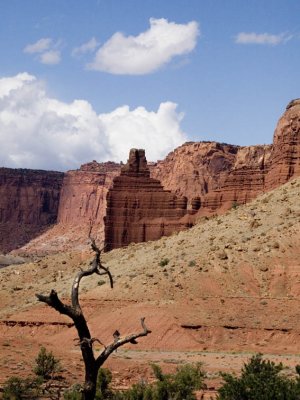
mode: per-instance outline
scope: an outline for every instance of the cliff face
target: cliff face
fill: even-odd
[[[266,164],[270,156],[271,146],[256,146],[242,147],[212,142],[202,142],[198,143],[188,143],[178,148],[167,156],[165,160],[158,162],[156,166],[152,167],[151,174],[154,178],[159,178],[166,189],[171,190],[178,194],[187,196],[190,209],[195,198],[197,199],[201,206],[199,213],[203,214],[211,212],[215,210],[222,210],[230,207],[233,201],[240,203],[244,203],[254,198],[264,190],[264,178],[266,171]]]
[[[151,170],[151,176],[160,179],[165,188],[188,197],[188,205],[192,204],[195,197],[201,206],[198,215],[204,215],[223,212],[231,207],[234,203],[243,204],[255,198],[260,194],[273,189],[285,183],[290,179],[300,175],[300,99],[291,102],[277,124],[272,145],[240,147],[212,142],[206,143],[187,143],[170,153],[165,160],[158,162]]]
[[[159,181],[150,177],[150,173],[145,156],[145,150],[131,149],[128,162],[121,170],[121,175],[114,178],[112,187],[109,191],[107,197],[107,205],[105,221],[105,249],[106,251],[127,245],[132,242],[143,242],[151,240],[155,240],[165,235],[167,236],[176,230],[181,230],[189,226],[188,218],[182,218],[187,215],[187,202],[185,197],[180,197],[168,191],[165,191]]]
[[[187,143],[171,152],[164,160],[151,167],[151,175],[153,178],[160,179],[165,188],[172,191],[177,194],[187,196],[190,204],[193,197],[202,196],[211,191],[220,187],[224,174],[227,175],[234,164],[238,147],[232,145],[222,144],[214,142]]]
[[[300,175],[300,99],[290,101],[285,112],[278,122],[274,135],[272,151],[270,158],[270,165],[266,180],[266,189],[269,190],[285,183],[292,178]]]
[[[92,235],[101,241],[104,236],[104,226],[103,219],[105,215],[106,207],[106,198],[108,190],[112,184],[113,178],[120,173],[120,165],[112,162],[103,163],[99,163],[95,162],[82,165],[80,170],[67,172],[64,177],[58,213],[58,225],[73,227],[74,229],[78,228],[78,232],[82,232],[86,235],[86,228],[91,224],[93,228]]]
[[[27,246],[30,252],[40,249],[55,251],[71,248],[86,243],[90,225],[93,227],[92,234],[101,244],[104,239],[104,225],[103,218],[106,214],[106,197],[115,177],[113,192],[108,196],[109,203],[107,215],[107,238],[108,246],[118,246],[138,241],[152,240],[190,225],[198,216],[222,213],[235,203],[242,204],[254,199],[257,195],[283,184],[292,178],[300,175],[300,100],[294,100],[288,105],[287,109],[279,121],[274,134],[273,145],[241,147],[222,143],[210,142],[187,143],[171,152],[165,160],[149,164],[151,180],[149,176],[149,171],[141,154],[134,160],[130,158],[128,166],[123,166],[121,176],[117,178],[121,171],[121,165],[114,163],[98,163],[94,161],[83,165],[76,171],[70,171],[65,174],[52,172],[23,170],[0,169],[0,252],[16,248],[35,237],[48,226],[56,222],[55,226]],[[134,196],[137,192],[141,193],[136,201]],[[124,226],[134,228],[124,230]],[[180,197],[187,197],[184,202]]]
[[[0,168],[0,235],[1,233],[0,248],[0,252],[6,252],[18,247],[27,242],[37,235],[46,227],[56,222],[57,216],[60,193],[63,177],[63,173],[58,172],[34,170],[18,169]]]
[[[239,147],[236,156],[235,161],[231,168],[224,173],[219,187],[207,193],[202,200],[202,208],[199,214],[204,214],[219,213],[229,209],[235,204],[244,204],[252,200],[265,191],[265,179],[268,169],[268,161],[270,157],[272,146],[250,146],[248,147]]]

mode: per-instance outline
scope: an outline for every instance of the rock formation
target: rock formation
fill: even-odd
[[[255,146],[242,147],[212,142],[187,143],[170,153],[165,160],[158,162],[151,170],[151,176],[159,178],[166,189],[171,190],[178,194],[187,196],[189,208],[197,197],[200,207],[198,215],[206,215],[223,212],[231,207],[233,203],[243,204],[253,199],[260,194],[273,189],[285,183],[290,179],[300,175],[300,98],[290,102],[285,112],[278,122],[274,135],[273,145]]]
[[[178,194],[188,196],[188,207],[192,209],[192,205],[198,198],[199,213],[203,215],[215,212],[221,212],[231,207],[233,202],[244,203],[254,198],[264,190],[264,177],[266,173],[266,164],[270,156],[271,146],[253,146],[243,147],[213,142],[191,142],[179,147],[167,156],[165,160],[159,162],[151,171],[152,176],[160,179],[165,188]]]
[[[0,168],[0,251],[6,252],[20,246],[39,234],[47,227],[57,221],[57,216],[61,185],[62,187],[63,173],[58,172],[22,169]]]
[[[126,165],[122,167],[120,176],[114,178],[112,188],[108,191],[107,200],[107,207],[105,221],[105,249],[106,251],[127,245],[132,242],[143,242],[151,240],[155,240],[163,236],[167,236],[175,231],[184,229],[189,226],[189,220],[187,210],[187,201],[186,197],[180,197],[170,192],[165,190],[157,179],[150,178],[150,173],[147,163],[144,150],[131,149],[128,161]]]
[[[131,241],[151,240],[183,228],[192,223],[193,216],[188,214],[183,201],[178,198],[187,197],[187,210],[196,217],[222,213],[234,204],[246,203],[262,193],[283,184],[292,178],[300,175],[300,100],[296,99],[289,103],[275,130],[273,145],[248,146],[244,147],[214,142],[192,142],[184,144],[169,154],[166,159],[146,166],[142,154],[123,167],[121,175],[115,182],[112,197],[114,202],[107,217],[108,231],[116,227],[116,233],[109,232],[109,242],[127,244]],[[100,163],[94,161],[83,165],[77,171],[70,171],[65,174],[45,171],[15,170],[4,168],[0,169],[0,251],[7,251],[26,243],[52,224],[58,222],[55,226],[29,245],[28,249],[42,249],[47,252],[49,243],[52,251],[70,248],[85,243],[91,222],[93,227],[93,236],[101,243],[104,239],[104,227],[103,218],[106,212],[106,196],[113,183],[113,179],[120,174],[121,165],[112,162]],[[124,194],[127,189],[131,197],[137,189],[148,193],[149,199],[147,204],[145,195],[138,203],[131,204],[132,197],[127,198]],[[133,230],[122,231],[124,224],[135,224]],[[134,181],[137,186],[133,191],[126,188],[127,183],[131,188]],[[167,201],[166,190],[171,191]],[[120,199],[115,204],[117,193]]]
[[[270,190],[285,183],[292,178],[300,175],[300,99],[296,99],[289,103],[285,112],[278,122],[274,135],[273,141],[272,152],[270,158],[270,164],[266,180],[266,190]]]

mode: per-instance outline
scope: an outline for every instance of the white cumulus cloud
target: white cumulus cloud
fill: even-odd
[[[92,63],[86,65],[90,69],[103,71],[115,74],[141,75],[153,72],[170,62],[173,57],[189,53],[195,48],[199,31],[198,23],[194,21],[184,24],[177,24],[169,21],[163,18],[159,19],[150,18],[150,28],[137,36],[126,36],[122,33],[118,32],[113,35],[103,46],[99,48]]]
[[[34,81],[35,77],[25,72],[12,77],[8,77],[1,79],[0,80],[0,100],[4,97],[9,95],[12,91],[20,88],[23,87],[25,81],[26,82]]]
[[[118,161],[126,161],[130,147],[145,148],[148,160],[155,160],[164,156],[175,147],[183,143],[186,138],[179,124],[183,115],[176,110],[176,104],[169,102],[161,103],[157,111],[149,111],[142,107],[130,110],[128,106],[119,107],[110,113],[98,115],[89,102],[84,100],[75,100],[71,103],[66,103],[48,96],[44,84],[35,77],[25,72],[12,77],[5,77],[0,80],[0,166],[19,168],[33,168],[63,170],[77,168],[83,163],[95,159],[99,161],[113,160]]]
[[[289,35],[285,33],[278,34],[260,33],[262,34],[254,33],[255,32],[249,33],[242,32],[237,34],[235,38],[235,42],[239,44],[251,44],[272,45],[277,45],[281,43],[285,43],[286,42],[292,38],[292,35]]]
[[[39,53],[43,52],[49,49],[52,43],[52,39],[50,38],[41,38],[36,42],[32,44],[28,44],[27,47],[26,45],[23,51],[30,54]]]
[[[143,107],[138,107],[131,111],[128,106],[124,106],[120,107],[108,114],[100,114],[99,118],[107,134],[109,147],[116,160],[126,160],[128,155],[128,148],[146,148],[146,155],[148,160],[155,160],[163,158],[166,154],[166,152],[172,150],[184,141],[185,137],[180,129],[180,123],[183,117],[183,113],[177,113],[177,104],[170,102],[165,102],[160,104],[157,112],[149,112]]]
[[[83,54],[95,51],[99,44],[95,37],[92,37],[90,40],[84,43],[80,46],[79,47],[75,47],[72,51],[72,56],[79,56]]]

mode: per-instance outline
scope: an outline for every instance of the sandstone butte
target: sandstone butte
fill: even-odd
[[[143,164],[143,176],[135,177],[128,175],[127,167],[112,162],[104,163],[93,162],[82,165],[79,170],[60,173],[43,171],[0,169],[0,230],[1,234],[0,251],[6,252],[26,244],[19,249],[20,253],[47,253],[85,245],[90,226],[92,226],[92,235],[99,241],[104,241],[104,227],[103,218],[106,214],[106,201],[108,190],[112,190],[108,197],[108,201],[113,201],[117,192],[120,199],[116,209],[109,208],[106,231],[108,247],[114,248],[112,237],[116,238],[117,246],[131,242],[157,238],[161,235],[168,235],[177,230],[185,228],[202,216],[222,213],[232,207],[234,203],[243,204],[263,193],[283,184],[289,180],[300,175],[300,103],[299,98],[289,103],[276,128],[272,145],[238,146],[213,142],[192,142],[186,143],[173,151],[164,160],[149,164],[150,175]],[[130,215],[130,230],[123,229],[123,240],[120,239],[122,221],[118,221],[115,233],[110,226],[114,213],[124,221],[125,214]],[[143,207],[139,208],[136,202],[131,200],[134,192],[143,199]],[[138,184],[139,190],[127,184],[137,184],[137,179],[141,179]],[[149,198],[155,198],[157,202],[157,210]],[[126,204],[126,192],[130,194],[130,202]],[[144,194],[139,193],[140,189],[150,196],[147,200]],[[183,197],[186,198],[186,210],[184,204]],[[144,189],[151,187],[150,191]]]
[[[179,231],[193,225],[184,216],[188,216],[187,211],[187,198],[182,196],[178,196],[169,191],[164,190],[159,180],[151,178],[144,150],[131,149],[127,164],[121,168],[120,176],[114,177],[112,188],[108,191],[107,200],[107,205],[105,221],[105,242],[104,247],[106,251],[125,246],[132,242],[145,242],[151,240],[156,240],[164,236],[168,236],[175,231]]]

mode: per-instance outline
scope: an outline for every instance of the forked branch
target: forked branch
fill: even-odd
[[[114,341],[114,342],[107,346],[97,358],[96,361],[97,366],[101,366],[109,356],[111,354],[118,348],[128,343],[135,344],[139,343],[135,340],[141,337],[146,336],[152,332],[148,329],[145,324],[145,317],[144,317],[142,318],[141,319],[141,323],[143,330],[143,331],[123,337],[124,338],[120,337]]]

